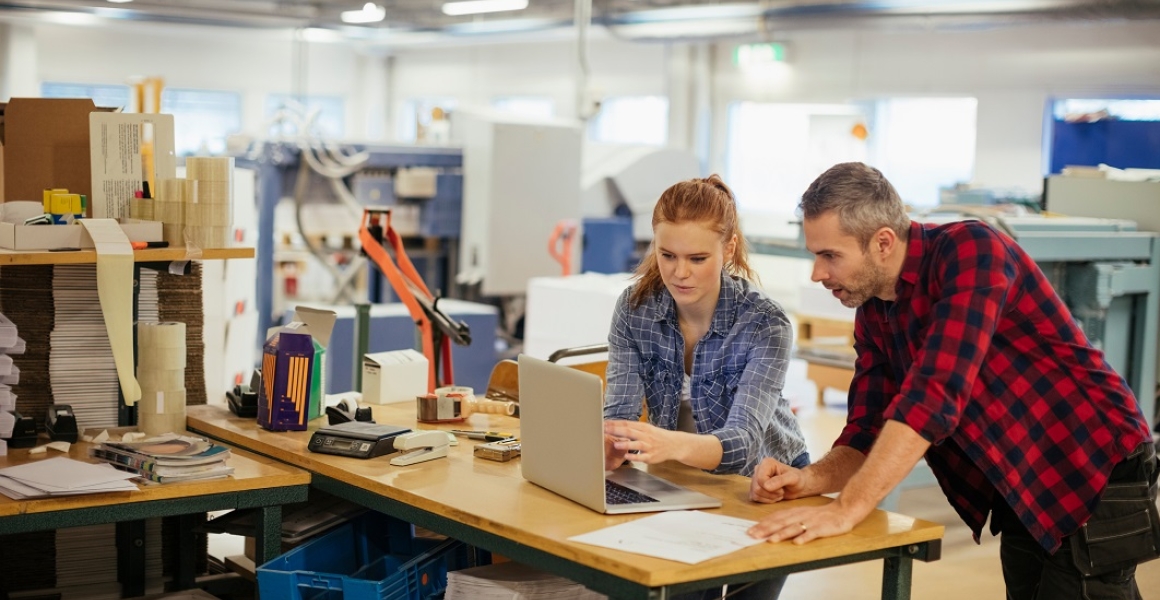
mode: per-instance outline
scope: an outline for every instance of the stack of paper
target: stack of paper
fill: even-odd
[[[233,473],[233,468],[225,462],[230,455],[228,447],[195,437],[170,434],[138,442],[105,442],[90,451],[92,456],[146,482],[159,483],[227,477]]]
[[[743,548],[764,543],[760,540],[749,537],[746,531],[757,522],[701,511],[668,511],[568,538],[577,542],[692,564],[722,556]]]
[[[50,335],[49,365],[54,403],[71,405],[80,428],[118,426],[119,390],[120,386],[98,294],[95,264],[83,265],[59,265],[54,268],[52,284],[53,290],[54,326]]]
[[[519,563],[508,562],[448,572],[448,583],[444,600],[591,600],[606,599],[604,595],[596,593],[573,581],[547,573]]]
[[[19,382],[20,371],[10,355],[17,354],[23,354],[26,346],[23,340],[18,337],[16,325],[0,312],[0,417],[9,417],[0,419],[0,438],[10,438],[15,420],[8,412],[15,410],[16,395],[12,391],[11,387]]]
[[[58,457],[0,469],[0,493],[14,499],[20,499],[119,491],[138,491],[137,486],[129,481],[134,475],[100,464],[92,464],[65,457]]]

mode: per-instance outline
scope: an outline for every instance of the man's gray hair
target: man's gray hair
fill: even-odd
[[[878,169],[859,162],[849,162],[835,165],[816,178],[805,192],[798,207],[804,219],[815,219],[831,211],[836,211],[843,232],[856,238],[866,248],[874,233],[883,227],[891,227],[903,240],[908,237],[910,221],[903,204],[896,190]]]

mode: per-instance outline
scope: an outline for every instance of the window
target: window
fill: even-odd
[[[973,179],[976,142],[977,101],[973,98],[893,98],[877,102],[875,119],[870,131],[878,133],[871,136],[871,163],[882,171],[892,183],[905,203],[917,207],[935,206],[940,202],[939,188],[951,187],[958,183],[968,183]]]
[[[1053,102],[1053,116],[1056,120],[1072,122],[1088,121],[1100,118],[1113,118],[1126,121],[1160,121],[1160,99],[1060,99]]]
[[[180,156],[223,154],[226,149],[226,137],[241,130],[241,95],[235,92],[187,89],[164,89],[162,93],[161,112],[174,115],[175,131],[175,152]]]
[[[41,87],[41,95],[45,98],[91,98],[97,107],[127,107],[130,102],[130,87],[126,85],[113,85],[91,84],[44,82]]]
[[[554,117],[554,103],[551,98],[539,96],[507,96],[494,98],[491,105],[496,109],[503,112],[520,116],[543,119],[548,119]]]
[[[603,100],[599,111],[595,117],[589,121],[588,137],[591,141],[607,143],[642,144],[663,146],[667,143],[668,123],[668,99],[661,96],[631,96],[629,97],[613,97]]]
[[[292,137],[300,134],[298,127],[311,115],[318,111],[312,125],[312,131],[306,132],[313,136],[335,139],[345,137],[345,110],[344,101],[341,97],[329,96],[295,96],[288,94],[271,94],[266,97],[265,116],[268,120],[273,120],[281,110],[283,118],[271,124],[270,135],[274,137]]]
[[[867,145],[859,127],[865,128],[864,110],[858,105],[823,105],[738,102],[729,105],[725,177],[736,195],[739,209],[746,213],[765,213],[778,216],[767,220],[769,231],[751,232],[782,237],[797,236],[796,227],[791,226],[801,194],[818,174],[839,161],[867,161]]]
[[[423,97],[407,99],[403,103],[402,108],[396,120],[396,131],[399,142],[415,142],[426,136],[420,136],[419,133],[430,127],[434,110],[439,108],[445,116],[449,116],[457,106],[457,99],[449,97]]]

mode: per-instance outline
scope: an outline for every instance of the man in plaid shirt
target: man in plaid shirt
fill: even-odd
[[[848,307],[857,307],[855,330],[856,369],[849,396],[848,423],[830,453],[809,467],[799,470],[768,458],[755,470],[750,497],[760,503],[840,491],[830,505],[776,511],[749,530],[754,537],[803,542],[849,532],[925,457],[952,505],[978,538],[990,513],[992,534],[1001,533],[1001,560],[1009,599],[1088,598],[1137,598],[1135,564],[1160,554],[1160,522],[1156,508],[1156,460],[1147,421],[1129,387],[1088,340],[1039,268],[1013,240],[977,220],[937,226],[911,223],[894,188],[878,170],[857,162],[834,165],[813,182],[801,200],[806,248],[816,256],[812,275]]]

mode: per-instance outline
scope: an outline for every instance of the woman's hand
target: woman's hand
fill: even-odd
[[[680,443],[681,433],[662,429],[641,421],[605,420],[604,427],[606,446],[606,468],[615,453],[619,454],[617,465],[626,458],[630,460],[653,464],[671,460],[685,462],[684,452],[688,446]]]

